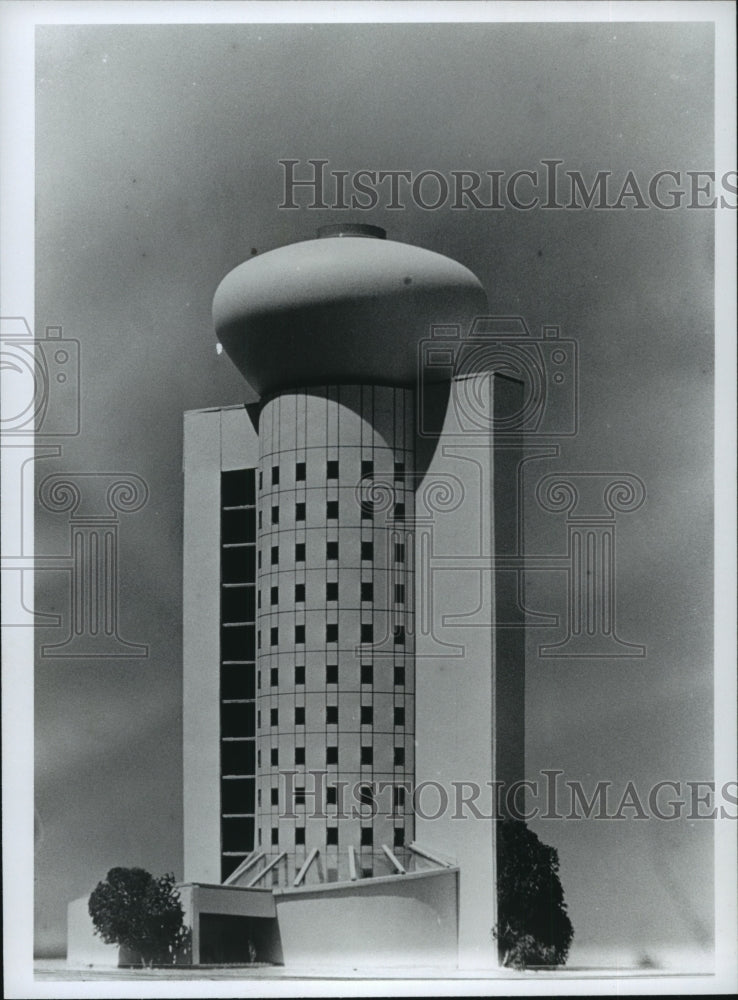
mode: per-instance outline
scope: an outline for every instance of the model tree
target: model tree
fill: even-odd
[[[498,921],[494,931],[500,951],[500,959],[503,966],[520,969],[532,966],[551,966],[565,964],[573,934],[573,927],[568,916],[559,874],[559,859],[557,850],[546,845],[522,821],[505,818],[498,823]]]
[[[98,884],[90,896],[88,907],[96,932],[106,943],[120,945],[138,956],[141,965],[173,964],[187,946],[190,935],[183,922],[184,914],[172,873],[155,877],[143,869],[115,867],[109,871],[105,879]]]

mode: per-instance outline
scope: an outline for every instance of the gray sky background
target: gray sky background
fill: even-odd
[[[216,357],[209,307],[219,279],[249,255],[312,236],[316,226],[357,217],[342,211],[281,211],[281,158],[325,158],[332,169],[537,170],[544,158],[561,158],[569,170],[612,170],[617,186],[631,168],[644,183],[658,170],[710,170],[713,162],[713,27],[705,24],[103,26],[41,27],[37,34],[37,163],[36,329],[58,324],[81,345],[81,435],[65,444],[62,459],[38,461],[38,476],[56,471],[131,471],[146,479],[151,497],[142,512],[120,517],[121,635],[150,645],[148,660],[75,662],[41,658],[36,668],[37,946],[47,953],[64,947],[66,903],[91,889],[113,864],[182,873],[181,792],[181,645],[182,411],[235,403],[245,399],[244,384],[226,357]],[[552,766],[581,781],[635,782],[645,793],[654,781],[712,778],[712,548],[713,212],[696,210],[430,212],[412,208],[364,213],[361,220],[386,227],[389,237],[439,251],[470,267],[488,290],[492,313],[524,315],[534,333],[553,322],[580,345],[580,433],[545,470],[632,472],[647,483],[647,505],[618,521],[618,626],[622,639],[648,646],[645,660],[540,660],[536,645],[563,637],[553,628],[529,639],[526,706],[527,774]],[[576,934],[570,963],[636,961],[710,946],[713,920],[712,824],[706,821],[628,822],[533,822],[531,826],[560,852],[562,882]],[[567,543],[564,520],[537,511],[531,499],[527,506],[529,542],[536,551],[563,552]],[[44,515],[37,523],[37,553],[64,551],[70,530],[65,515]],[[38,573],[37,608],[69,614],[64,574]],[[531,579],[530,600],[538,609],[563,611],[564,580]],[[41,641],[57,641],[53,629],[42,629]]]

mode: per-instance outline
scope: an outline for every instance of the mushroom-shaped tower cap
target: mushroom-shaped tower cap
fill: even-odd
[[[225,277],[214,294],[213,316],[217,337],[248,383],[262,396],[287,388],[318,384],[363,383],[415,386],[423,341],[430,337],[433,326],[458,325],[464,333],[477,315],[487,312],[487,298],[476,276],[458,262],[428,250],[384,239],[384,231],[374,226],[351,225],[324,227],[317,239],[297,243],[256,256],[238,266]]]

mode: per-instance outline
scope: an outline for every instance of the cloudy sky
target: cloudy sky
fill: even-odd
[[[56,472],[128,472],[144,478],[150,494],[144,509],[120,516],[120,633],[126,640],[149,645],[146,659],[81,661],[39,656],[36,669],[37,947],[44,953],[64,950],[66,902],[89,891],[113,864],[182,873],[181,718],[182,412],[244,401],[246,388],[227,358],[216,354],[210,314],[213,291],[225,273],[250,255],[313,236],[316,225],[347,220],[339,209],[282,211],[282,159],[322,158],[335,170],[540,171],[542,159],[558,159],[591,180],[599,169],[613,172],[616,194],[629,169],[645,184],[657,172],[713,169],[713,26],[708,24],[540,24],[43,26],[36,35],[36,330],[58,325],[80,344],[80,435],[64,443],[62,456],[37,461],[37,478]],[[559,458],[539,470],[630,472],[646,483],[647,502],[618,521],[618,629],[622,639],[646,646],[645,659],[545,660],[537,647],[563,638],[561,629],[530,630],[526,683],[526,770],[529,778],[550,767],[586,784],[609,779],[620,792],[630,779],[646,795],[655,781],[710,779],[713,774],[712,564],[713,211],[637,209],[520,211],[376,209],[358,220],[384,226],[392,238],[445,253],[478,274],[496,315],[523,315],[534,333],[552,323],[577,342],[580,356],[579,434],[560,444]],[[532,828],[559,850],[563,886],[576,933],[570,964],[654,961],[711,948],[713,938],[713,824],[702,820],[628,821],[533,821]],[[566,552],[566,522],[537,508],[532,496],[537,474],[530,477],[525,523],[533,552]],[[68,623],[67,576],[49,570],[37,576],[37,607],[63,616],[63,627],[38,630],[40,643],[60,641]],[[528,597],[534,610],[565,612],[563,574],[531,574]],[[68,515],[43,513],[37,522],[37,553],[65,552],[69,533]]]

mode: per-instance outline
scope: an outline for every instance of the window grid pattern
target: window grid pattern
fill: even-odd
[[[414,508],[414,403],[412,391],[387,387],[339,386],[282,393],[263,406],[259,428],[261,485],[256,503],[265,513],[256,546],[263,553],[257,580],[261,596],[256,625],[263,638],[256,655],[262,677],[277,680],[258,689],[261,725],[257,735],[262,763],[257,779],[261,804],[257,817],[263,849],[301,856],[318,846],[330,865],[337,865],[340,877],[349,844],[356,848],[361,868],[376,867],[376,851],[413,840],[411,805],[397,810],[388,791],[378,799],[379,811],[373,819],[369,808],[359,808],[359,815],[336,819],[336,807],[327,806],[327,817],[312,818],[312,796],[285,816],[283,770],[297,770],[296,785],[304,787],[307,770],[327,771],[326,783],[349,781],[349,791],[363,782],[411,782],[414,772],[414,626],[412,521]],[[273,749],[279,747],[278,766],[271,765]],[[280,552],[277,564],[269,556],[276,546]],[[405,559],[395,559],[400,547]]]
[[[221,878],[225,879],[254,848],[256,807],[256,700],[255,677],[256,577],[256,469],[243,469],[221,472],[220,711],[221,715],[220,768],[220,793]]]

